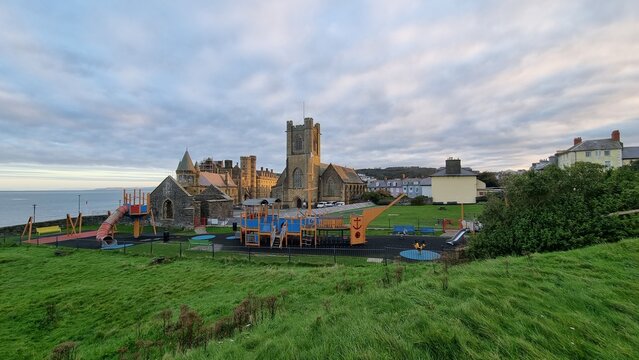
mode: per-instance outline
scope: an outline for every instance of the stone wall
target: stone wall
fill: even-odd
[[[194,224],[194,219],[193,198],[180,187],[172,177],[167,177],[150,195],[152,207],[156,222],[161,227],[178,227],[193,228]],[[168,201],[170,201],[173,212],[173,218],[166,217],[164,205]]]

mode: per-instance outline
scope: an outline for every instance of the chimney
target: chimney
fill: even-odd
[[[457,175],[461,174],[461,160],[459,159],[454,159],[450,158],[446,160],[446,174],[449,175]]]
[[[620,141],[620,131],[618,130],[613,130],[611,134],[611,139],[614,141]]]
[[[574,145],[577,145],[582,143],[582,139],[581,137],[577,137],[575,138],[574,139]]]

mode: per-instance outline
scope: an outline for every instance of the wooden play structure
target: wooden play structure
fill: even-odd
[[[133,235],[135,239],[139,238],[143,229],[143,225],[142,221],[149,217],[153,229],[153,233],[157,235],[155,221],[150,203],[150,194],[143,193],[141,189],[134,189],[132,194],[127,192],[125,188],[123,191],[123,204],[106,218],[98,230],[96,236],[96,240],[102,243],[102,245],[113,246],[118,244],[115,238],[116,225],[125,215],[133,219]]]
[[[74,235],[82,232],[82,213],[79,213],[77,218],[75,220],[67,213],[66,220],[66,224],[65,229],[66,235]],[[62,228],[58,225],[47,226],[35,227],[35,234],[39,237],[46,235],[58,235],[62,233]],[[29,217],[27,222],[21,235],[21,242],[26,235],[27,241],[31,241],[34,226],[33,217]]]
[[[310,246],[343,245],[340,243],[345,241],[344,245],[357,245],[366,243],[366,229],[371,222],[390,207],[394,205],[406,195],[402,194],[387,206],[364,209],[362,215],[350,215],[350,224],[345,224],[342,217],[320,216],[309,210],[304,214],[300,212],[296,217],[280,217],[281,203],[280,199],[249,199],[244,202],[240,225],[240,242],[246,246],[253,246],[258,247],[262,246],[279,247],[297,246],[301,247]],[[349,236],[344,235],[348,232]]]

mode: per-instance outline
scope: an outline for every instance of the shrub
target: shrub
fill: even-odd
[[[601,166],[589,163],[578,163],[564,170],[554,166],[547,167],[541,172],[529,172],[509,177],[505,182],[504,195],[502,199],[491,195],[479,220],[483,225],[483,230],[470,244],[470,255],[476,257],[492,257],[502,255],[549,251],[566,250],[603,242],[613,242],[630,233],[631,229],[624,227],[624,219],[614,216],[607,216],[612,212],[631,209],[639,206],[639,173],[627,167],[613,170],[606,170]]]
[[[414,206],[418,206],[427,204],[429,200],[429,198],[425,196],[421,195],[410,200],[410,204]]]

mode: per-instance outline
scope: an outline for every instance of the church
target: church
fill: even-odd
[[[283,206],[291,208],[302,208],[309,199],[312,204],[322,201],[342,201],[348,204],[359,199],[366,190],[366,184],[359,178],[354,169],[348,168],[334,164],[326,164],[321,162],[320,123],[314,124],[313,118],[305,118],[303,124],[294,126],[292,121],[287,121],[287,147],[286,166],[272,190],[271,196],[282,200]]]

